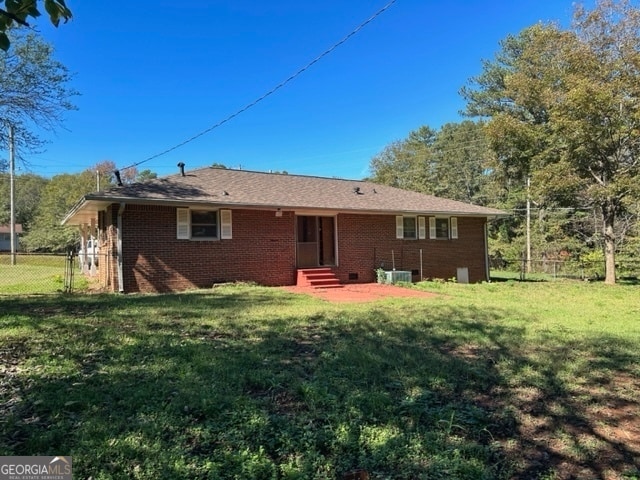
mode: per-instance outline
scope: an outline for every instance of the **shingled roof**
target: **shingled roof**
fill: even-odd
[[[8,225],[0,225],[0,233],[7,234],[11,232],[11,230],[10,225],[6,224]],[[14,225],[15,229],[15,233],[17,234],[21,234],[23,233],[22,224],[16,224]]]
[[[507,215],[503,211],[432,196],[365,181],[260,172],[210,167],[139,183],[130,184],[86,195],[76,205],[62,223],[69,224],[86,223],[97,211],[112,203],[172,204],[178,206],[210,205],[220,207],[264,208],[290,210],[325,210],[329,212],[344,212],[410,214],[432,214],[493,217]]]

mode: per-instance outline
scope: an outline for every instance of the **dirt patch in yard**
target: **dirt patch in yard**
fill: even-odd
[[[518,408],[518,440],[511,443],[527,465],[515,478],[542,478],[544,472],[552,468],[555,474],[552,478],[560,480],[577,479],[624,480],[637,479],[640,472],[640,407],[631,392],[637,392],[639,387],[638,380],[627,375],[614,375],[605,386],[591,385],[570,392],[566,395],[553,398],[540,391],[532,392],[521,391],[512,398],[512,405]]]
[[[293,293],[310,295],[331,302],[369,302],[387,298],[433,298],[437,296],[436,294],[388,284],[368,283],[362,284],[346,284],[339,288],[317,288],[293,286],[283,287],[285,289]]]

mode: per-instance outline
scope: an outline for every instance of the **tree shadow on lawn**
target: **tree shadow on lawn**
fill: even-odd
[[[5,337],[0,345],[4,373],[0,386],[0,455],[72,454],[77,478],[335,478],[362,467],[374,478],[528,479],[554,475],[558,478],[621,478],[624,473],[637,475],[639,451],[637,363],[633,355],[635,346],[609,335],[569,342],[551,335],[532,343],[523,327],[508,326],[509,312],[407,302],[405,308],[383,304],[345,310],[318,305],[290,309],[297,297],[258,290],[219,294],[115,297],[27,298],[1,302],[0,327],[26,328],[29,333]],[[269,312],[255,319],[239,315],[258,306]]]

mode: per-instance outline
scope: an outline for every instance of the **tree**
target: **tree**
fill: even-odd
[[[486,205],[491,195],[484,189],[490,169],[491,154],[489,150],[482,123],[476,123],[468,120],[461,123],[453,123],[445,124],[437,134],[432,148],[435,156],[433,163],[435,176],[433,184],[433,194],[447,198],[474,204]]]
[[[467,114],[489,117],[487,132],[505,173],[512,180],[520,182],[530,175],[540,202],[594,207],[600,214],[605,258],[605,283],[615,283],[616,220],[625,210],[628,202],[638,197],[638,183],[640,171],[640,84],[637,80],[640,70],[640,11],[630,6],[628,1],[600,0],[592,11],[576,7],[572,30],[565,31],[554,25],[536,25],[524,30],[518,37],[508,37],[494,62],[484,62],[482,75],[471,80],[472,88],[463,88],[462,93],[468,102]]]
[[[4,8],[0,8],[0,49],[7,51],[11,43],[9,38],[6,33],[9,28],[16,25],[20,26],[29,27],[30,25],[28,21],[29,17],[36,18],[41,15],[37,0],[3,0]],[[67,8],[65,0],[44,0],[43,4],[46,11],[52,24],[57,27],[59,24],[60,20],[68,21],[72,16],[72,12]]]
[[[427,126],[423,126],[411,132],[406,139],[393,142],[384,148],[382,152],[374,156],[370,161],[371,181],[396,187],[426,193],[433,193],[431,180],[435,172],[432,167],[433,153],[431,149],[436,137],[436,132]]]
[[[153,172],[148,169],[147,169],[140,171],[137,175],[135,181],[139,182],[143,182],[148,180],[152,180],[157,178],[157,173]]]
[[[12,124],[15,129],[16,155],[19,159],[24,152],[36,150],[43,144],[32,132],[34,126],[52,131],[62,124],[64,111],[76,109],[70,99],[79,93],[68,86],[71,76],[66,67],[54,59],[52,47],[32,33],[25,36],[16,36],[14,46],[9,52],[0,51],[0,145],[7,148],[8,142],[6,124]]]
[[[453,123],[446,124],[438,132],[425,126],[409,133],[406,139],[394,142],[386,147],[381,153],[373,157],[370,164],[372,175],[371,180],[393,186],[449,198],[470,203],[485,204],[487,195],[484,191],[490,156],[482,125],[468,120],[459,124]]]
[[[28,251],[39,251],[62,252],[75,247],[78,241],[78,232],[75,228],[61,226],[61,221],[68,212],[82,196],[96,190],[95,169],[88,169],[79,174],[67,174],[57,175],[51,178],[42,192],[41,199],[32,227],[23,238],[23,244]]]
[[[129,167],[123,170],[119,171],[116,166],[115,162],[110,160],[103,160],[86,170],[96,173],[99,177],[100,189],[108,188],[113,186],[118,182],[115,173],[117,171],[123,184],[129,184],[138,181],[138,171],[136,167]]]
[[[115,185],[113,175],[115,168],[115,162],[108,160],[97,163],[78,174],[65,174],[55,176],[47,182],[41,193],[41,197],[37,210],[33,216],[33,220],[27,233],[23,238],[23,244],[29,251],[45,251],[62,252],[77,246],[79,236],[77,228],[60,226],[63,218],[82,196],[95,191],[109,188]],[[137,169],[132,168],[125,170],[122,176],[123,182],[132,183],[138,176]]]
[[[16,176],[15,180],[16,196],[15,194],[16,203],[15,207],[16,215],[16,223],[21,224],[26,231],[33,222],[40,202],[42,192],[48,182],[46,178],[32,174],[24,174]],[[8,224],[10,220],[9,191],[9,174],[0,174],[0,199],[2,199],[0,205],[0,225]]]

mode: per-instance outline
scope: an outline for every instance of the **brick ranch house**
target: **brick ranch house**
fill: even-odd
[[[84,238],[95,236],[100,243],[99,280],[105,289],[116,292],[172,292],[195,288],[207,288],[218,282],[250,281],[269,286],[294,285],[301,281],[300,272],[327,267],[340,283],[375,282],[377,268],[410,272],[413,282],[422,278],[458,278],[462,281],[475,282],[489,280],[486,222],[506,214],[500,211],[363,181],[212,168],[204,168],[185,173],[183,166],[180,173],[159,179],[126,185],[86,195],[69,212],[62,224],[79,226]]]

